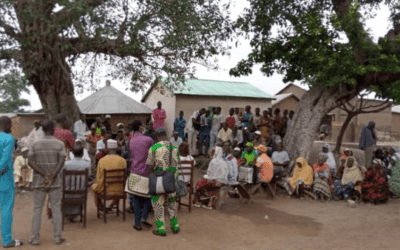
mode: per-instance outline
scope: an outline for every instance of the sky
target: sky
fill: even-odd
[[[239,44],[236,48],[232,43],[232,49],[229,56],[219,56],[218,59],[220,68],[218,71],[210,70],[202,66],[197,66],[197,71],[196,78],[203,79],[227,81],[237,81],[249,83],[269,94],[274,95],[287,85],[282,81],[283,76],[276,74],[270,77],[264,76],[259,69],[262,66],[256,65],[253,69],[253,74],[249,76],[244,76],[236,78],[229,75],[229,70],[234,67],[241,60],[246,58],[251,51],[249,41],[242,38],[239,40]],[[375,42],[377,42],[378,38],[384,36],[388,32],[390,25],[388,18],[390,14],[389,10],[385,5],[378,11],[376,11],[376,18],[368,20],[365,27],[370,29]],[[103,76],[99,85],[98,84],[98,89],[104,87],[106,80],[111,80],[111,85],[122,92],[126,94],[140,103],[143,93],[142,92],[136,93],[130,91],[126,91],[127,85],[121,82]],[[31,94],[22,94],[22,97],[30,100],[31,106],[25,109],[32,111],[41,109],[40,101],[36,92],[33,87],[30,86]],[[237,0],[231,7],[232,17],[238,16],[248,5],[247,1]],[[78,101],[82,100],[94,92],[84,91],[82,94],[76,95],[77,102]],[[307,89],[307,85],[302,87]],[[300,85],[298,82],[294,84]]]

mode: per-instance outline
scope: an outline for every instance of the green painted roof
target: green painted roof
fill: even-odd
[[[185,86],[181,86],[174,90],[173,91],[175,95],[187,95],[204,96],[227,97],[237,97],[246,98],[265,99],[273,100],[277,99],[273,96],[268,94],[254,86],[248,83],[243,82],[221,81],[216,80],[194,79],[187,79],[185,82]],[[153,88],[153,85],[147,92],[141,101],[144,102],[149,94]]]

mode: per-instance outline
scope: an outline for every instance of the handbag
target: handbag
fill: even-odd
[[[176,183],[175,187],[176,185],[176,196],[179,197],[183,197],[187,195],[188,191],[187,192],[187,187],[186,183],[180,180]]]
[[[138,175],[134,173],[130,173],[128,180],[126,181],[125,192],[138,196],[144,197],[146,198],[150,198],[149,191],[149,178]]]
[[[176,191],[175,180],[175,175],[171,171],[167,171],[163,170],[164,171],[157,171],[153,173],[149,176],[149,194],[152,195],[157,195],[174,193]],[[172,144],[170,144],[170,149],[169,162],[171,165],[172,161]]]

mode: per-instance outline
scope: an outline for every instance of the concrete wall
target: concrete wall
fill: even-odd
[[[223,108],[221,114],[226,118],[229,114],[229,108],[245,108],[245,106],[250,105],[252,109],[251,111],[254,112],[255,108],[258,107],[262,110],[264,110],[271,107],[271,100],[254,99],[246,98],[227,98],[215,97],[197,96],[193,96],[178,95],[176,98],[176,114],[178,114],[180,110],[184,111],[184,117],[187,122],[192,115],[194,111],[204,108],[208,109],[210,107],[219,107]]]
[[[178,114],[176,111],[176,97],[167,89],[160,83],[153,88],[153,89],[147,97],[145,103],[149,108],[153,109],[157,108],[157,102],[160,101],[162,102],[162,108],[166,110],[166,113],[167,117],[165,121],[165,127],[167,134],[168,138],[172,136],[173,128],[173,123]]]
[[[275,105],[272,106],[273,109],[278,108],[281,110],[281,114],[283,114],[283,112],[286,108],[289,111],[293,110],[294,112],[297,108],[298,102],[299,102],[295,97],[291,96],[292,97],[287,98],[280,102]]]
[[[400,135],[400,113],[393,113],[392,111],[392,119],[391,128],[391,132],[395,133],[399,133]]]
[[[292,84],[293,85],[291,85],[285,89],[283,90],[285,91],[280,92],[280,94],[293,93],[300,99],[304,96],[303,95],[308,91],[303,89],[302,88]]]
[[[26,115],[18,115],[13,117],[12,120],[12,134],[16,139],[20,139],[25,136],[28,136],[30,132],[34,127],[34,121],[37,120],[44,120],[45,116],[41,114],[30,114]]]

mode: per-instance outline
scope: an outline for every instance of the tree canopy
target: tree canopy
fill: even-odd
[[[138,91],[164,73],[182,83],[184,78],[193,76],[195,72],[194,63],[215,67],[215,55],[226,52],[228,48],[225,42],[231,32],[231,27],[228,18],[228,8],[217,0],[55,0],[40,0],[36,1],[16,0],[1,0],[0,5],[0,68],[17,66],[22,68],[27,78],[38,92],[44,111],[52,116],[59,112],[69,112],[75,117],[78,109],[64,104],[74,102],[74,90],[72,79],[77,87],[87,86],[89,82],[109,69],[109,76],[132,83],[132,90]]]
[[[251,74],[253,64],[262,64],[262,72],[269,76],[275,73],[284,74],[284,82],[301,81],[306,84],[326,88],[342,85],[349,89],[353,89],[357,93],[364,89],[372,89],[380,95],[400,100],[400,6],[399,1],[383,0],[316,0],[312,1],[292,0],[250,0],[250,6],[241,17],[237,20],[236,25],[240,33],[252,35],[251,42],[252,50],[247,59],[242,60],[230,73],[235,76]],[[391,11],[390,19],[393,26],[385,37],[381,37],[378,42],[374,42],[370,33],[366,28],[365,21],[373,17],[373,11],[383,5],[387,5]]]
[[[19,112],[23,111],[23,107],[31,105],[29,101],[20,97],[21,93],[25,92],[26,93],[30,92],[27,87],[28,81],[17,71],[13,71],[0,77],[0,100],[1,98],[0,107],[0,113],[8,113]]]

